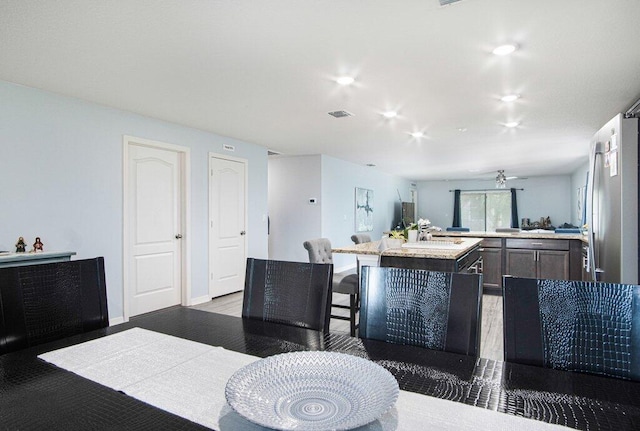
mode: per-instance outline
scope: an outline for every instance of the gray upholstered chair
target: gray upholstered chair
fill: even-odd
[[[628,284],[507,277],[503,277],[504,357],[506,361],[556,369],[602,375],[612,377],[640,381],[640,286]]]
[[[368,234],[355,234],[351,236],[351,240],[356,244],[366,243],[367,242],[371,242],[372,240],[370,235]]]
[[[360,338],[373,339],[398,344],[414,345],[434,350],[446,351],[478,357],[481,326],[482,277],[477,274],[439,272],[416,269],[365,266],[361,270],[362,281],[361,294],[360,327],[359,334]]]
[[[242,313],[242,317],[280,323],[327,332],[329,328],[329,322],[331,294],[331,285],[333,273],[333,265],[298,262],[293,262],[248,258],[247,261]]]
[[[340,278],[334,276],[332,287],[332,292],[349,295],[349,305],[336,304],[332,302],[331,306],[335,308],[349,309],[349,317],[335,314],[331,314],[331,318],[342,320],[348,320],[350,323],[350,335],[355,337],[358,326],[357,319],[357,314],[359,310],[359,278],[358,274],[350,274]],[[302,244],[308,252],[310,263],[324,263],[333,264],[332,249],[329,239],[325,238],[319,238],[306,241]]]

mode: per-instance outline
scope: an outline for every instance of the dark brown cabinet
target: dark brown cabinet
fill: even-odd
[[[483,278],[483,286],[486,293],[495,294],[502,294],[502,276],[507,275],[529,278],[566,280],[582,280],[589,275],[583,273],[583,250],[584,246],[582,240],[574,238],[565,238],[560,235],[556,235],[540,238],[523,238],[517,235],[492,236],[484,237],[479,248]],[[453,268],[442,268],[438,270],[458,272],[466,268],[459,263]]]
[[[507,239],[506,244],[505,267],[505,275],[520,277],[548,279],[570,279],[570,244],[568,240],[549,240]]]
[[[503,258],[502,239],[498,238],[485,238],[481,244],[482,267],[483,281],[483,285],[485,289],[494,290],[501,290],[502,284],[502,262]]]
[[[462,256],[456,259],[409,257],[382,254],[380,257],[380,266],[385,267],[392,267],[414,269],[419,269],[446,272],[464,272],[475,273],[477,269],[479,259],[480,259],[479,245],[474,247]]]

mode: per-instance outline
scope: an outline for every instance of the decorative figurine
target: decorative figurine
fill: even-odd
[[[26,244],[23,237],[21,235],[18,239],[17,243],[15,244],[16,248],[16,253],[24,253],[26,250]]]
[[[36,237],[35,243],[33,245],[33,252],[42,252],[43,250],[43,244],[41,241],[40,237]]]

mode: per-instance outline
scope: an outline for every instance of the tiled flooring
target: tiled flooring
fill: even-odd
[[[503,360],[503,353],[502,296],[490,295],[483,295],[482,314],[481,341],[480,356],[488,359]],[[242,306],[242,292],[238,292],[214,299],[212,301],[192,307],[197,309],[240,317]],[[349,334],[349,321],[333,319],[330,322],[330,331],[338,333]],[[349,299],[348,295],[336,294],[334,298],[339,303],[348,304]],[[341,312],[348,313],[347,310],[335,310],[333,312]]]

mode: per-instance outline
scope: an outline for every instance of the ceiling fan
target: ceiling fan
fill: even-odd
[[[506,188],[506,184],[507,180],[523,179],[527,179],[527,178],[515,176],[507,176],[504,174],[504,170],[499,170],[497,171],[497,175],[495,178],[496,184],[496,188]]]
[[[504,174],[504,170],[500,169],[502,170],[492,171],[484,171],[486,172],[479,174],[481,175],[475,178],[485,180],[495,179],[499,176],[504,176],[505,181],[506,180],[527,179],[529,179],[527,177],[513,176],[507,176]],[[494,172],[497,172],[498,175],[490,175]]]

